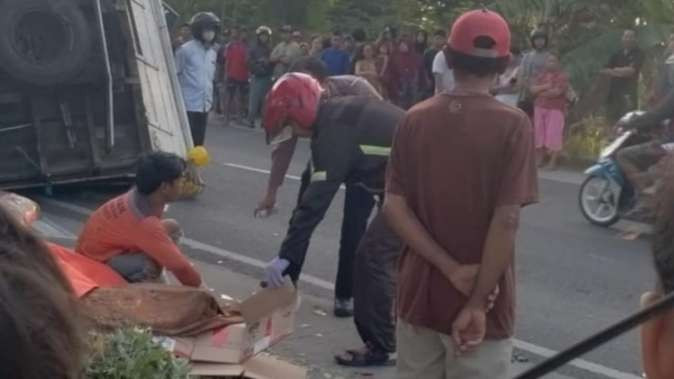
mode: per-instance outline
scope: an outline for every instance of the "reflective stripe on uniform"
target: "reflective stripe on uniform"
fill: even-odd
[[[324,181],[328,180],[327,179],[327,172],[325,171],[315,171],[317,172],[313,172],[311,176],[311,182]]]
[[[390,154],[391,149],[392,148],[388,147],[369,145],[360,145],[360,148],[362,152],[366,155],[381,156],[388,157]]]

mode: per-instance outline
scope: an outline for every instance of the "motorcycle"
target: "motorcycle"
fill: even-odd
[[[634,188],[628,181],[617,162],[615,155],[621,148],[626,147],[635,134],[633,131],[625,131],[614,141],[610,145],[603,149],[596,164],[585,171],[587,177],[581,185],[579,195],[579,202],[581,213],[591,223],[599,226],[608,227],[619,221],[622,215],[632,209],[636,200]]]
[[[586,219],[592,224],[608,228],[616,223],[634,208],[637,202],[637,194],[634,187],[629,181],[620,167],[616,158],[618,151],[627,147],[653,140],[654,136],[641,134],[634,130],[623,130],[619,129],[617,138],[601,151],[598,162],[584,172],[588,176],[581,185],[578,198],[581,212]],[[643,114],[643,112],[630,112],[619,121],[619,125],[624,125],[634,118]],[[674,144],[669,143],[661,145],[665,151],[673,151]]]

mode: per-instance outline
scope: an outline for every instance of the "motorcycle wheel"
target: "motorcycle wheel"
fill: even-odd
[[[615,183],[607,178],[599,176],[589,176],[582,184],[579,193],[579,201],[580,209],[584,217],[592,224],[604,227],[608,227],[614,224],[620,220],[619,203],[621,191],[620,187]]]

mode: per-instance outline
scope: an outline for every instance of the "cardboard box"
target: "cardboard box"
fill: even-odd
[[[193,379],[220,378],[268,379],[306,379],[307,375],[307,369],[297,366],[270,356],[264,356],[260,355],[249,360],[245,363],[241,365],[228,364],[196,363],[192,365],[192,370],[189,377]]]
[[[285,287],[277,289],[263,289],[239,304],[245,323],[232,325],[205,333],[199,336],[190,338],[178,338],[160,337],[156,339],[164,348],[178,355],[189,359],[194,362],[236,364],[241,363],[267,349],[294,331],[295,316],[299,299],[297,292],[291,283]]]

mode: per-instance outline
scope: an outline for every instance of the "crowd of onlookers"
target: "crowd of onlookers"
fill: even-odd
[[[376,39],[368,39],[364,30],[358,28],[349,34],[334,32],[330,35],[309,35],[286,24],[274,33],[270,27],[261,26],[254,30],[236,26],[223,30],[213,43],[213,49],[218,53],[213,107],[225,118],[226,125],[231,120],[241,121],[253,128],[261,111],[265,96],[276,79],[288,71],[293,63],[304,57],[313,57],[323,62],[329,76],[355,75],[365,79],[387,100],[405,109],[438,93],[450,91],[455,87],[453,73],[447,61],[445,47],[448,32],[438,29],[430,35],[425,29],[402,33],[394,27],[386,27]],[[523,55],[518,48],[513,48],[510,65],[494,84],[492,92],[501,101],[512,106],[518,106],[530,114],[537,127],[537,143],[541,164],[546,153],[550,153],[550,167],[555,167],[558,154],[561,150],[564,115],[568,101],[573,95],[568,85],[568,78],[561,70],[558,57],[549,51],[547,34],[536,30],[531,37],[531,50]],[[176,49],[189,40],[193,34],[187,24],[177,31],[174,45]]]
[[[287,25],[275,31],[265,25],[253,30],[238,26],[228,28],[218,34],[212,45],[217,57],[213,108],[225,118],[225,125],[235,119],[253,128],[262,108],[265,97],[275,80],[291,69],[293,63],[305,57],[318,58],[324,65],[327,76],[355,75],[365,79],[387,100],[406,110],[437,93],[452,91],[454,84],[454,76],[446,57],[447,31],[437,30],[431,34],[421,29],[400,32],[396,27],[386,27],[377,38],[369,38],[362,28],[349,33],[334,32],[329,35],[309,34]],[[523,110],[530,116],[535,128],[539,165],[555,169],[563,146],[567,110],[578,99],[561,64],[559,54],[549,47],[549,36],[541,28],[530,35],[530,48],[524,52],[513,45],[509,66],[493,85],[492,94],[500,101]],[[613,124],[626,112],[637,109],[637,85],[644,56],[639,46],[635,30],[627,30],[622,39],[623,47],[615,53],[600,74],[610,82],[606,107],[607,120]],[[177,31],[175,42],[176,49],[194,36],[193,30],[186,24]],[[657,85],[654,92],[663,92],[662,85]]]
[[[216,42],[218,65],[216,80],[218,90],[215,95],[221,99],[214,104],[217,111],[229,118],[241,118],[252,126],[255,117],[259,114],[264,96],[275,79],[287,72],[293,62],[302,57],[315,57],[325,63],[329,76],[357,75],[367,79],[384,98],[406,109],[440,91],[451,88],[453,81],[444,56],[441,52],[447,38],[445,30],[435,31],[431,36],[424,30],[409,34],[399,33],[396,28],[388,27],[375,40],[369,40],[364,30],[358,28],[350,34],[335,32],[328,36],[318,34],[310,35],[286,25],[274,33],[270,27],[262,26],[254,30],[236,26],[224,30]],[[174,45],[176,49],[191,38],[191,30],[185,25],[177,31]],[[436,78],[442,79],[436,86]]]

